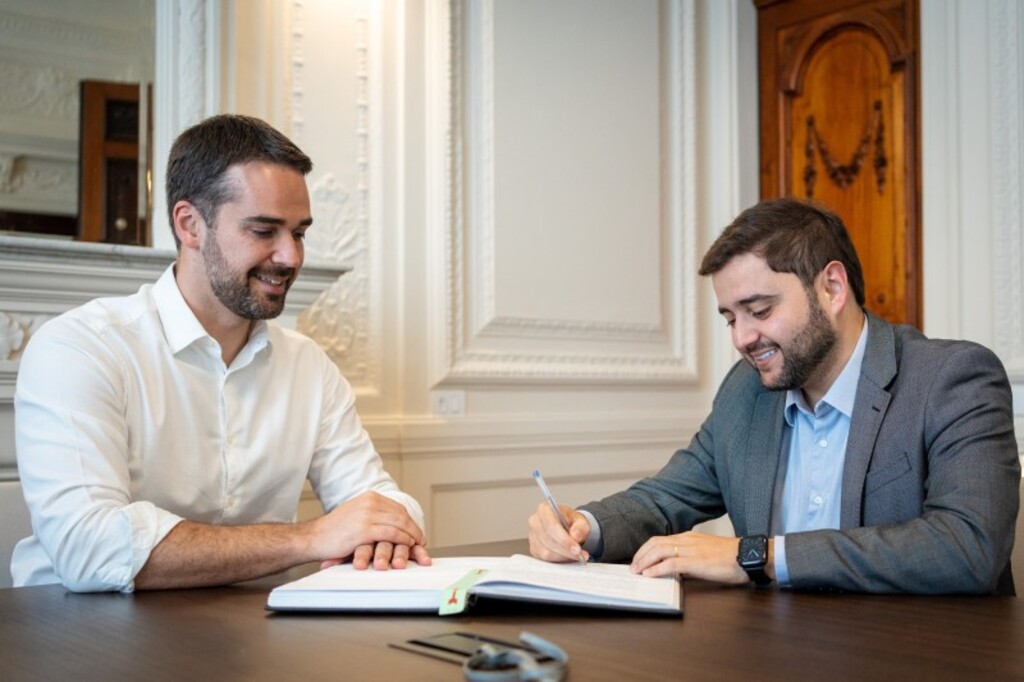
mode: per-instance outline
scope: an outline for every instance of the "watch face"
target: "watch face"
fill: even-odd
[[[739,564],[743,567],[761,567],[765,565],[767,561],[767,538],[764,536],[748,536],[742,538],[740,542],[738,560]]]

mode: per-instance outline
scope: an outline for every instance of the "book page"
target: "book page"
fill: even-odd
[[[400,591],[441,590],[457,581],[472,569],[491,569],[496,568],[508,561],[505,557],[434,558],[431,566],[422,566],[411,561],[407,568],[382,571],[373,569],[357,570],[350,564],[342,564],[323,570],[277,588],[281,591],[296,590],[327,591]]]
[[[678,607],[678,582],[673,578],[649,578],[632,573],[627,565],[591,563],[584,565],[577,562],[554,564],[522,555],[515,555],[498,567],[493,568],[478,584],[478,591],[482,593],[490,592],[492,587],[500,583],[519,584],[582,595],[587,595],[598,598],[590,601],[618,601],[634,603],[670,604],[675,594]],[[513,590],[521,596],[525,591]]]
[[[350,563],[331,567],[276,588],[269,595],[268,606],[273,609],[342,609],[440,610],[446,593],[472,571],[483,570],[483,575],[463,587],[470,594],[547,602],[676,612],[680,611],[679,582],[671,578],[648,578],[632,574],[626,565],[565,563],[553,564],[521,555],[511,557],[472,557],[436,558],[429,567],[411,563],[406,569],[381,571],[372,569],[356,570]]]

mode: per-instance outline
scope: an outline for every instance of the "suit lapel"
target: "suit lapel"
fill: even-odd
[[[757,400],[751,422],[746,448],[743,494],[745,515],[742,524],[746,529],[745,534],[768,534],[771,527],[771,515],[777,471],[780,458],[783,430],[783,410],[786,395],[784,391],[763,391]]]
[[[840,527],[846,529],[860,526],[865,479],[879,430],[890,402],[891,396],[887,389],[897,371],[894,329],[892,325],[868,313],[868,339],[857,390],[847,443],[842,484],[841,518]]]

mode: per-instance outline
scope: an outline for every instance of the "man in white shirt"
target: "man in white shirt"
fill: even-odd
[[[355,411],[353,391],[323,351],[307,337],[265,322],[281,313],[287,292],[303,264],[303,238],[312,221],[305,177],[313,164],[292,142],[264,122],[244,116],[224,115],[210,118],[182,133],[171,150],[167,176],[169,215],[179,258],[158,281],[125,298],[98,299],[48,322],[33,336],[22,358],[16,392],[16,445],[20,477],[32,519],[33,534],[15,546],[11,568],[15,586],[60,582],[75,591],[154,589],[222,584],[260,577],[303,563],[351,561],[359,568],[404,568],[410,560],[428,564],[421,508],[386,472]],[[313,521],[295,523],[297,501],[307,477],[327,512]]]

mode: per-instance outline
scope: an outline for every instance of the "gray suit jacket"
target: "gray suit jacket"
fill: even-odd
[[[843,474],[840,529],[786,534],[786,555],[792,587],[881,592],[953,593],[1014,593],[1009,563],[1018,508],[1020,473],[1008,380],[997,356],[980,345],[961,341],[930,340],[909,326],[894,326],[869,314],[869,334],[852,417]],[[594,515],[601,527],[603,561],[626,561],[651,536],[679,533],[728,512],[738,535],[770,534],[773,498],[784,440],[785,392],[764,390],[756,370],[740,360],[722,382],[710,414],[688,447],[677,451],[661,471],[622,492],[582,507]]]

